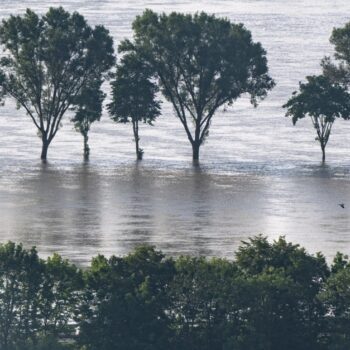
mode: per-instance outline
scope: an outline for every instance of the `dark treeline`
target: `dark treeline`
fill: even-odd
[[[271,243],[264,237],[258,236],[242,243],[232,260],[183,256],[176,259],[166,257],[160,252],[149,246],[141,246],[125,257],[110,257],[98,256],[93,259],[90,267],[82,270],[57,255],[44,260],[39,258],[36,249],[25,250],[20,244],[8,243],[0,246],[0,346],[1,350],[28,349],[155,350],[171,349],[194,350],[314,350],[318,349],[341,350],[350,349],[350,263],[348,257],[338,253],[332,264],[328,266],[322,254],[310,255],[304,249],[281,238]]]
[[[3,52],[0,62],[0,101],[11,97],[32,121],[42,142],[41,160],[46,161],[49,147],[68,114],[76,130],[82,134],[84,141],[84,159],[89,160],[90,148],[88,143],[90,126],[101,118],[105,96],[101,84],[111,79],[111,101],[107,107],[111,119],[118,123],[131,123],[133,132],[137,159],[141,160],[144,152],[140,145],[140,123],[152,125],[161,113],[160,95],[172,105],[175,115],[182,125],[191,146],[194,162],[199,160],[201,146],[208,137],[211,123],[220,108],[225,109],[242,96],[248,96],[255,107],[276,84],[268,72],[266,52],[259,42],[254,42],[250,31],[241,24],[231,23],[227,18],[220,18],[203,12],[192,15],[173,12],[169,14],[158,14],[148,9],[132,23],[133,37],[119,42],[117,63],[113,40],[105,26],[91,27],[78,12],[69,13],[60,7],[51,9],[44,15],[40,16],[29,9],[23,15],[13,16],[3,20],[0,26],[0,42]],[[335,119],[350,119],[350,67],[350,23],[343,28],[335,28],[330,39],[335,48],[334,58],[326,57],[321,61],[322,75],[307,77],[307,83],[300,83],[300,88],[284,106],[287,110],[286,115],[291,116],[294,123],[307,116],[311,118],[322,152],[322,161],[326,158],[325,151]]]

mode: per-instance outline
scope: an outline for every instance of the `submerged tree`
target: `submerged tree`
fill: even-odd
[[[322,152],[322,161],[325,162],[326,156],[325,151],[331,132],[333,124],[336,118],[350,119],[350,96],[343,87],[338,84],[331,82],[328,78],[322,76],[311,76],[307,77],[307,83],[300,83],[299,93],[295,92],[283,108],[287,108],[286,116],[291,116],[294,126],[299,119],[309,115],[317,134],[316,140],[319,141]]]
[[[239,97],[246,92],[250,95],[252,104],[256,105],[258,100],[264,98],[269,90],[275,85],[268,73],[266,54],[260,43],[253,42],[251,34],[242,24],[233,24],[229,20],[204,13],[189,15],[174,12],[168,15],[164,14],[159,15],[147,9],[142,16],[137,17],[133,24],[134,34],[134,42],[124,41],[120,49],[125,52],[136,52],[143,55],[155,71],[163,94],[167,100],[171,102],[175,110],[176,115],[182,123],[193,150],[193,160],[197,161],[199,157],[199,149],[208,135],[212,118],[219,107],[226,104],[230,105]]]
[[[133,131],[136,148],[136,156],[139,161],[143,156],[143,151],[139,146],[140,137],[139,136],[139,122],[143,122],[152,125],[155,120],[160,114],[160,102],[155,98],[158,91],[157,85],[152,80],[153,72],[151,68],[141,57],[132,53],[124,56],[121,62],[117,67],[116,78],[112,84],[112,101],[108,106],[109,111],[112,118],[115,122],[122,123],[126,123],[131,122],[133,127]]]
[[[115,61],[113,46],[113,41],[108,32],[103,26],[90,27],[82,16],[75,12],[71,14],[60,8],[50,8],[46,15],[40,16],[28,9],[23,16],[13,16],[3,21],[0,27],[0,42],[4,49],[4,56],[0,62],[0,73],[4,78],[0,80],[2,89],[11,97],[16,100],[18,107],[24,108],[38,130],[42,143],[41,159],[46,161],[48,148],[60,127],[63,117],[67,110],[73,107],[77,97],[88,82],[104,79],[108,71]]]
[[[85,161],[89,160],[90,150],[88,143],[88,135],[92,123],[100,120],[102,112],[102,105],[105,95],[101,90],[102,80],[98,79],[91,83],[87,83],[82,89],[80,94],[76,97],[74,109],[76,112],[75,116],[72,119],[75,129],[80,132],[83,137],[84,141],[84,159]]]

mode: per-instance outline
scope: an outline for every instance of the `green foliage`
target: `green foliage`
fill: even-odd
[[[117,65],[116,79],[111,83],[112,91],[112,101],[108,106],[109,112],[113,121],[120,123],[132,123],[136,149],[137,158],[142,160],[142,155],[139,146],[139,122],[143,122],[152,125],[155,120],[160,114],[160,101],[156,100],[156,94],[158,91],[158,87],[152,79],[154,73],[150,66],[141,56],[131,52],[123,57],[121,63]]]
[[[239,268],[244,274],[251,275],[255,275],[274,269],[279,269],[284,271],[296,281],[303,283],[306,281],[319,280],[324,280],[328,274],[328,268],[324,256],[320,254],[313,256],[307,253],[305,249],[299,246],[286,241],[284,237],[281,237],[272,243],[269,242],[266,237],[260,235],[249,239],[248,241],[243,241],[236,253],[236,262]]]
[[[224,349],[236,335],[241,324],[237,303],[240,288],[235,282],[237,274],[237,270],[236,266],[227,260],[217,259],[208,260],[204,258],[181,257],[176,262],[176,275],[170,287],[171,311],[170,318],[174,333],[173,343],[176,349],[199,349],[203,350],[208,349]]]
[[[0,348],[3,350],[24,349],[32,347],[36,349],[39,339],[54,337],[57,341],[61,337],[66,338],[72,337],[72,328],[69,324],[74,316],[74,309],[78,301],[78,291],[82,286],[81,274],[75,267],[57,255],[44,261],[38,258],[36,249],[26,250],[21,246],[10,242],[4,245],[0,245]]]
[[[37,297],[40,290],[40,286],[42,281],[43,265],[38,256],[34,248],[29,251],[25,250],[22,246],[11,242],[0,246],[0,348],[4,350],[9,350],[15,348],[15,346],[22,346],[29,340],[34,341],[36,334],[40,328],[39,309],[39,301]]]
[[[348,255],[345,255],[339,252],[337,252],[337,253],[333,260],[333,264],[331,266],[331,271],[332,273],[336,273],[340,270],[342,270],[346,267],[350,267],[350,264]]]
[[[310,115],[312,122],[317,134],[316,140],[319,141],[323,154],[323,161],[325,161],[325,148],[328,142],[331,132],[332,126],[336,118],[350,119],[350,96],[344,87],[338,84],[333,82],[325,76],[311,76],[307,77],[307,83],[299,83],[300,93],[294,92],[293,95],[283,107],[287,109],[286,116],[291,116],[294,125],[298,120]]]
[[[338,350],[350,348],[350,266],[348,257],[338,253],[334,260],[331,268],[333,273],[332,273],[319,297],[322,302],[324,303],[328,310],[327,319],[329,323],[329,337],[328,342],[330,350]]]
[[[162,349],[169,334],[168,322],[165,312],[168,303],[166,293],[169,282],[172,278],[174,269],[171,260],[165,260],[162,254],[149,247],[140,247],[132,254],[124,258],[112,257],[108,260],[102,256],[95,258],[92,263],[91,270],[86,273],[86,286],[80,313],[79,325],[80,331],[79,342],[88,349],[110,350],[114,349],[137,350],[151,350]]]
[[[324,317],[326,310],[318,297],[329,274],[329,270],[323,256],[319,254],[312,256],[306,253],[305,249],[287,242],[283,237],[270,244],[265,237],[257,236],[247,242],[243,242],[236,255],[236,264],[243,277],[242,281],[245,291],[242,295],[244,303],[241,308],[243,310],[242,317],[247,319],[245,324],[249,325],[245,332],[245,336],[242,340],[243,349],[321,349],[320,339],[324,326]]]
[[[149,65],[143,59],[143,58],[132,53],[124,56],[121,61],[117,66],[116,77],[111,85],[112,89],[112,101],[108,106],[111,117],[115,122],[126,123],[132,121],[142,121],[151,125],[160,113],[160,102],[155,100],[158,89],[156,85],[152,80],[153,72]]]
[[[335,47],[335,58],[339,60],[343,60],[347,62],[350,62],[350,23],[348,23],[342,28],[334,28],[333,31],[330,41]]]
[[[262,349],[313,349],[310,346],[311,341],[307,337],[307,342],[303,339],[297,338],[297,332],[303,331],[300,320],[295,313],[294,306],[297,302],[293,300],[298,295],[297,290],[290,278],[281,271],[267,271],[254,276],[247,276],[235,282],[240,286],[240,293],[237,301],[241,326],[239,330],[239,336],[233,339],[237,349]]]
[[[322,61],[323,74],[333,81],[339,83],[347,88],[350,87],[350,25],[350,21],[342,28],[334,28],[330,40],[331,44],[333,44],[335,49],[335,55],[334,53],[335,62],[329,57],[325,57]]]
[[[311,255],[297,245],[288,242],[282,237],[271,243],[264,236],[256,236],[242,243],[236,254],[235,260],[184,256],[174,260],[148,246],[141,246],[125,257],[112,257],[108,259],[101,255],[93,259],[90,267],[83,272],[56,254],[45,260],[39,259],[35,249],[28,250],[11,242],[0,246],[0,348],[6,350],[55,350],[71,349],[80,350],[145,350],[170,349],[197,350],[344,350],[350,347],[349,327],[350,323],[350,263],[348,257],[339,253],[329,268],[321,254]]]
[[[56,337],[61,334],[71,336],[74,330],[70,324],[75,314],[77,306],[79,302],[83,285],[83,277],[81,271],[57,254],[55,254],[46,260],[45,265],[44,276],[42,284],[40,304],[40,315],[42,324],[41,331],[46,336],[50,335]]]
[[[229,20],[209,15],[203,12],[192,16],[174,12],[168,15],[164,14],[159,15],[147,9],[142,15],[137,17],[133,24],[134,36],[134,42],[124,41],[120,47],[121,51],[143,56],[156,73],[163,95],[172,103],[177,116],[180,120],[192,145],[194,159],[198,160],[200,146],[208,135],[212,117],[220,106],[233,103],[241,94],[248,93],[251,97],[251,101],[255,106],[259,98],[263,98],[275,84],[268,74],[266,54],[260,43],[253,43],[250,32],[241,24],[233,24]]]
[[[350,115],[350,97],[341,86],[333,83],[327,78],[321,75],[319,76],[311,76],[307,77],[307,83],[300,83],[300,93],[294,92],[292,98],[282,107],[287,108],[287,116],[292,116],[293,124],[295,124],[298,120],[308,116],[316,120],[322,116],[324,116],[324,123],[333,123],[336,118],[341,118],[348,119]]]
[[[39,338],[35,344],[30,343],[26,344],[25,349],[26,350],[78,350],[75,345],[76,344],[68,343],[64,343],[57,340],[57,337],[49,336],[47,337],[43,337]],[[19,348],[18,350],[23,350],[23,348]],[[79,349],[79,350],[83,350],[84,349]]]
[[[50,8],[45,15],[40,17],[35,13],[28,9],[23,16],[11,16],[3,21],[0,27],[0,42],[4,49],[5,54],[0,61],[0,68],[1,76],[5,78],[0,80],[2,89],[17,102],[18,106],[23,108],[30,117],[37,128],[43,144],[42,159],[46,160],[47,150],[51,142],[61,125],[65,112],[76,104],[81,105],[81,99],[77,98],[81,94],[85,85],[94,86],[105,77],[109,69],[114,63],[113,41],[106,29],[102,26],[90,27],[82,16],[75,12],[71,14],[60,8]]]

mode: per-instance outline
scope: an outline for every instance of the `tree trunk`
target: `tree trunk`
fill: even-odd
[[[42,145],[41,160],[44,162],[46,162],[47,158],[47,154],[49,145],[50,143],[46,140],[42,140]]]
[[[137,133],[134,134],[135,138],[135,142],[136,154],[138,160],[140,159],[139,154],[139,138],[137,134]]]
[[[84,139],[84,160],[87,161],[89,160],[90,149],[88,143],[88,135],[87,133],[83,135]]]
[[[322,163],[325,163],[326,157],[325,150],[325,146],[321,146],[322,152]]]
[[[139,143],[140,139],[138,133],[138,120],[134,120],[133,123],[133,128],[135,144],[136,152],[136,156],[137,160],[142,160],[143,156],[143,152],[142,151],[139,147]]]
[[[192,143],[193,155],[193,161],[197,163],[199,160],[199,155],[200,143],[198,142],[194,142]]]

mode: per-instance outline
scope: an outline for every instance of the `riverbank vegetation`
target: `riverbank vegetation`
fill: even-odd
[[[40,259],[35,248],[27,250],[20,245],[9,243],[0,246],[0,348],[4,350],[23,349],[92,349],[101,350],[174,349],[203,350],[207,349],[272,350],[348,349],[350,345],[350,263],[348,257],[338,253],[330,266],[322,254],[311,255],[304,249],[281,238],[271,243],[265,237],[257,236],[242,243],[230,261],[226,259],[184,256],[176,258],[167,257],[152,247],[140,246],[133,252],[123,257],[95,257],[88,268],[80,269],[58,255],[45,259]]]

